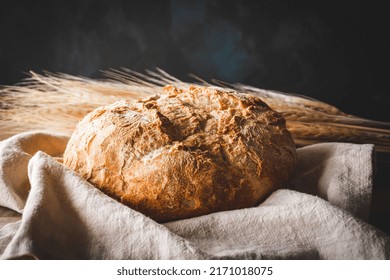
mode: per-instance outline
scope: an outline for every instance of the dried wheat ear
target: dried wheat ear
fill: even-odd
[[[30,77],[15,86],[8,86],[0,88],[0,140],[21,132],[35,130],[42,130],[70,135],[74,130],[76,123],[85,115],[96,107],[109,104],[121,99],[138,99],[161,93],[163,86],[170,84],[180,88],[186,88],[195,84],[212,85],[196,77],[194,83],[184,82],[159,69],[142,74],[126,69],[104,71],[105,78],[100,80],[63,74],[46,73],[42,75],[30,72]],[[374,143],[376,150],[385,153],[390,153],[390,123],[370,120],[346,114],[331,105],[304,96],[261,89],[241,84],[229,84],[219,81],[213,81],[213,86],[217,85],[224,88],[229,88],[241,93],[251,94],[259,97],[273,109],[283,114],[286,120],[288,128],[292,134],[297,147],[316,143],[329,142]]]

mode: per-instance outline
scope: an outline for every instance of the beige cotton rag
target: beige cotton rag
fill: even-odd
[[[67,142],[68,137],[36,132],[30,132],[17,135],[0,142],[0,255],[2,259],[34,258],[43,259],[390,259],[390,237],[367,223],[371,200],[373,168],[373,146],[344,143],[319,144],[298,149],[298,160],[297,173],[292,185],[275,192],[264,202],[257,207],[216,213],[195,218],[160,224],[106,196],[72,171],[59,162]]]

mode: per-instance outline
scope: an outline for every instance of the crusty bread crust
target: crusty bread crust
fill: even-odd
[[[293,174],[296,161],[296,152],[293,140],[286,128],[284,118],[256,97],[214,87],[194,86],[184,90],[167,85],[164,89],[165,94],[138,101],[119,101],[113,104],[95,109],[79,123],[67,146],[64,156],[64,163],[105,193],[159,222],[163,222],[192,217],[214,212],[255,206],[263,200],[272,192],[285,184]]]

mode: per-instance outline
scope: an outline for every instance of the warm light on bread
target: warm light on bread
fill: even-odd
[[[258,98],[250,95],[239,94],[234,91],[215,87],[193,86],[186,89],[181,89],[171,86],[166,86],[163,94],[137,101],[119,101],[107,106],[97,108],[80,121],[67,146],[64,156],[64,163],[102,191],[159,222],[169,221],[197,216],[214,212],[255,206],[267,197],[270,193],[284,185],[292,175],[296,160],[296,154],[294,142],[286,127],[284,118]]]

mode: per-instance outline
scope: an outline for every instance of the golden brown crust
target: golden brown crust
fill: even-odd
[[[131,207],[160,222],[182,219],[220,211],[254,206],[287,181],[293,173],[296,160],[295,144],[286,128],[284,118],[270,108],[258,98],[212,87],[191,87],[184,91],[171,86],[165,86],[165,94],[134,102],[120,101],[110,105],[98,108],[86,116],[78,125],[68,144],[64,156],[64,163],[104,192]]]

